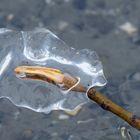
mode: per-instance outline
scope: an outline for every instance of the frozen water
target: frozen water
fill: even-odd
[[[51,84],[39,81],[32,80],[28,79],[20,79],[15,76],[14,71],[15,67],[21,65],[32,65],[47,66],[59,69],[65,73],[67,73],[79,78],[79,80],[83,85],[88,86],[103,86],[107,83],[103,73],[102,65],[96,53],[92,51],[85,49],[78,51],[73,48],[69,47],[61,40],[58,37],[48,30],[44,29],[37,29],[33,31],[14,31],[6,29],[0,29],[0,90],[1,88],[0,95],[1,98],[7,98],[12,101],[15,105],[23,107],[29,108],[37,112],[41,112],[48,113],[52,110],[58,110],[73,109],[78,106],[88,101],[86,95],[87,94],[78,94],[73,91],[69,90],[67,91],[63,91],[57,87]],[[69,92],[68,95],[64,93]]]

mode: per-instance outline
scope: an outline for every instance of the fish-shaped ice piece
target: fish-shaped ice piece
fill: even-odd
[[[80,83],[87,87],[90,86],[103,86],[106,84],[106,80],[104,76],[102,65],[96,53],[93,51],[85,49],[81,50],[76,50],[68,46],[60,39],[54,34],[50,31],[46,29],[38,29],[31,31],[15,31],[1,28],[0,31],[0,92],[0,98],[7,98],[11,101],[17,106],[24,107],[31,109],[37,112],[41,112],[48,113],[53,110],[71,110],[75,108],[79,105],[86,103],[88,101],[86,95],[87,94],[78,94],[71,90],[67,93],[61,89],[49,83],[38,81],[17,78],[14,73],[15,67],[23,65],[51,67],[62,70],[64,72],[80,79]],[[24,77],[24,72],[20,76],[23,74]]]

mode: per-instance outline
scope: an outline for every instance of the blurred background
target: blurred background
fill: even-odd
[[[104,68],[104,72],[107,79],[108,83],[101,91],[118,104],[140,116],[139,105],[140,107],[140,21],[140,0],[0,0],[0,28],[8,28],[16,30],[32,30],[39,27],[43,27],[49,29],[57,35],[70,46],[80,49],[87,48],[96,51],[102,61]],[[55,111],[47,114],[36,113],[30,110],[22,108],[18,108],[9,101],[5,99],[0,99],[0,140],[122,140],[140,140],[140,136],[139,132],[109,112],[106,112],[93,102],[90,102],[83,106],[80,112],[76,116],[71,116],[60,111]]]

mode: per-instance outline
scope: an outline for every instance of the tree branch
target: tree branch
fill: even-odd
[[[121,118],[132,126],[140,130],[140,117],[138,117],[132,113],[126,110],[109,99],[101,93],[94,88],[93,87],[88,90],[87,87],[83,86],[81,83],[77,84],[77,78],[74,77],[70,75],[62,73],[61,71],[56,69],[44,67],[34,66],[20,66],[16,67],[14,71],[15,71],[16,75],[21,78],[30,78],[34,80],[40,80],[51,83],[64,88],[66,89],[70,89],[72,86],[77,85],[71,90],[82,93],[87,93],[88,97],[99,105],[105,110],[109,111]],[[24,72],[24,76],[23,74]]]
[[[138,129],[139,131],[140,129],[140,118],[134,115],[132,115],[134,114],[126,110],[109,99],[98,91],[95,90],[97,89],[91,88],[87,93],[87,94],[90,99],[94,101],[103,108],[103,109],[111,112],[124,120],[132,126]]]

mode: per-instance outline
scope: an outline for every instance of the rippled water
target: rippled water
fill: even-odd
[[[107,96],[125,108],[139,115],[140,96],[139,94],[140,90],[139,85],[140,59],[139,55],[140,53],[139,17],[140,7],[140,1],[138,0],[133,1],[129,0],[104,1],[102,0],[78,0],[52,0],[51,2],[48,0],[33,1],[21,0],[22,1],[15,0],[14,2],[6,0],[0,0],[0,27],[12,28],[22,30],[38,27],[44,27],[49,29],[55,33],[70,46],[79,49],[85,49],[95,50],[99,56],[103,64],[105,75],[109,83],[104,88],[100,89]],[[115,116],[108,112],[104,111],[93,102],[86,104],[76,116],[72,117],[61,116],[64,112],[57,111],[47,115],[33,112],[29,110],[17,108],[12,105],[12,103],[7,100],[1,100],[0,107],[0,135],[2,140],[9,139],[17,140],[30,139],[34,140],[38,139],[42,140],[46,139],[53,140],[92,140],[90,139],[100,140],[104,139],[111,140],[130,139],[139,140],[140,138],[139,132]],[[130,23],[129,28],[122,29],[123,25],[129,25],[125,23]],[[68,118],[70,119],[63,119]]]

